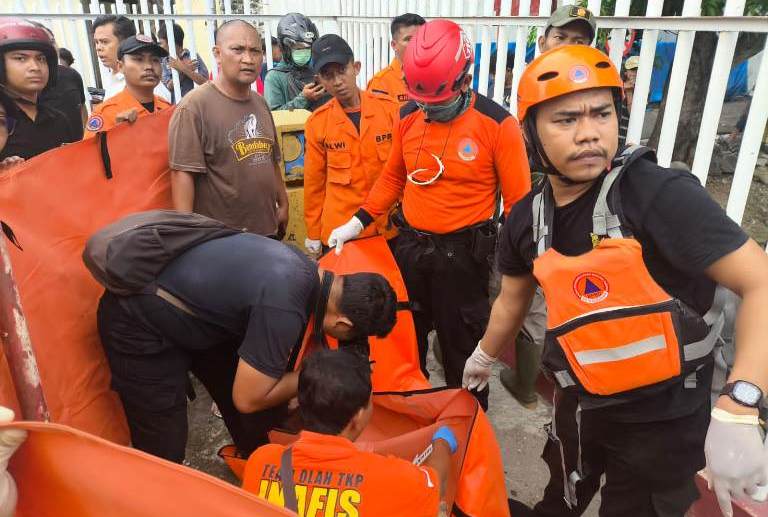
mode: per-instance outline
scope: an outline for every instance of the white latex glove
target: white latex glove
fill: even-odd
[[[314,255],[319,255],[322,250],[322,244],[321,240],[318,240],[307,238],[306,237],[304,245],[305,249],[310,253]]]
[[[467,389],[480,391],[484,389],[487,385],[492,372],[491,367],[498,360],[483,351],[481,347],[481,342],[479,342],[472,354],[467,360],[464,367],[463,374],[462,386]]]
[[[709,488],[714,490],[723,515],[727,517],[732,517],[733,513],[731,502],[732,498],[746,499],[751,496],[756,496],[760,488],[768,484],[768,457],[757,424],[734,423],[726,420],[733,416],[727,413],[722,418],[714,411],[705,441],[706,467]]]
[[[13,517],[15,510],[18,496],[16,485],[11,475],[7,471],[7,467],[11,456],[27,437],[26,431],[15,429],[5,429],[0,432],[0,517]],[[0,422],[11,422],[14,418],[14,412],[6,407],[0,406]]]
[[[336,247],[336,255],[340,254],[345,242],[355,238],[362,232],[364,227],[361,221],[357,217],[353,216],[348,222],[332,230],[328,240],[329,247]]]

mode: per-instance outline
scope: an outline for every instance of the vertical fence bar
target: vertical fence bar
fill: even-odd
[[[621,70],[622,60],[625,46],[626,30],[624,29],[614,29],[611,31],[610,48],[610,59],[619,70]],[[630,0],[616,0],[615,16],[626,16],[629,14],[630,4]]]
[[[740,148],[726,210],[728,215],[737,223],[741,225],[760,148],[768,119],[768,45],[766,45],[762,57],[750,110],[747,119]]]
[[[272,33],[269,21],[264,23],[265,53],[266,60],[267,66],[267,70],[271,70],[275,65],[273,61],[271,47],[271,43]]]
[[[497,59],[494,72],[495,76],[494,83],[494,88],[492,93],[494,101],[500,105],[504,105],[504,92],[506,84],[507,55],[508,45],[507,27],[500,25],[497,31]],[[506,4],[510,4],[510,2],[502,2],[502,7]]]
[[[685,88],[693,43],[695,36],[695,31],[680,31],[677,38],[675,54],[670,76],[666,104],[657,153],[658,161],[663,168],[670,165],[674,147],[681,106]],[[701,0],[685,0],[682,13],[683,17],[690,17],[700,15]]]
[[[513,78],[510,97],[510,112],[517,116],[517,94],[521,76],[525,66],[525,59],[528,31],[528,27],[517,26],[516,30],[515,59],[513,71]],[[518,16],[530,16],[531,0],[520,0]],[[535,42],[534,46],[538,46]]]
[[[173,12],[171,6],[171,0],[163,0],[163,14],[165,18],[164,22],[166,29],[170,58],[175,59],[179,58],[176,52],[176,47],[175,36],[173,28]],[[179,72],[175,69],[171,67],[174,96],[176,103],[181,102],[181,94]]]
[[[650,90],[650,83],[652,74],[658,36],[658,30],[645,29],[643,33],[640,55],[640,64],[637,72],[627,136],[627,141],[633,143],[639,143],[642,137],[642,133],[646,112],[646,108]],[[661,16],[663,5],[663,0],[650,0],[647,5],[646,16],[651,17]]]
[[[539,9],[538,16],[548,18],[551,14],[552,10],[550,1],[544,0],[539,2]],[[538,56],[540,52],[538,41],[539,37],[543,36],[545,31],[545,25],[540,25],[536,31],[536,38],[534,42],[535,52],[535,56]],[[546,23],[545,19],[541,22]]]
[[[197,47],[197,38],[195,24],[196,23],[192,20],[187,19],[183,21],[185,34],[185,39],[187,42],[187,46],[193,54],[199,54]],[[182,4],[183,6],[183,12],[186,14],[193,14],[193,8],[192,10],[191,0],[184,0]],[[193,41],[193,45],[189,45],[189,41]],[[176,11],[178,14],[178,1]]]
[[[209,17],[206,21],[209,44],[211,65],[210,69],[214,81],[218,76],[219,72],[218,65],[213,54],[213,48],[215,45],[215,20]],[[214,0],[207,0],[207,10],[208,14],[216,14],[216,8]]]
[[[365,24],[366,52],[366,58],[365,75],[363,78],[363,88],[367,84],[368,80],[374,75],[374,51],[373,30],[373,26],[370,22]]]
[[[143,14],[150,14],[150,12],[148,4],[148,0],[140,0],[139,4],[140,8],[139,12]],[[142,27],[142,31],[145,35],[151,33],[151,24],[149,20],[141,20]]]
[[[479,69],[478,92],[482,95],[487,95],[488,91],[491,44],[490,27],[484,24],[482,27],[477,27],[478,31],[480,34],[480,60]]]
[[[710,80],[703,112],[706,116],[702,117],[692,169],[692,173],[698,177],[703,186],[706,183],[720,117],[725,97],[729,75],[725,71],[731,69],[739,32],[720,32],[711,71]],[[742,16],[746,4],[746,0],[727,0],[723,14],[725,16]]]
[[[588,10],[592,12],[594,16],[600,16],[601,12],[601,8],[602,0],[588,0],[587,5]],[[664,0],[648,0],[648,5],[655,3],[662,3]]]

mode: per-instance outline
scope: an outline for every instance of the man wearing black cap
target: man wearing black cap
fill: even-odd
[[[305,125],[304,205],[307,234],[305,246],[309,252],[318,254],[327,241],[332,229],[346,222],[363,202],[380,173],[388,157],[392,141],[392,130],[399,117],[399,104],[390,97],[359,90],[355,82],[361,67],[346,41],[337,35],[327,34],[312,44],[312,61],[316,81],[334,98],[315,110]],[[381,234],[388,238],[395,236],[395,230],[387,228],[387,218],[384,214],[360,236]]]
[[[160,81],[162,69],[161,58],[166,57],[168,52],[146,35],[140,34],[126,38],[120,43],[117,54],[119,71],[125,76],[126,85],[123,91],[96,106],[86,125],[85,138],[91,138],[98,132],[107,130],[122,122],[128,121],[132,123],[138,118],[154,112],[170,108],[170,104],[154,94],[154,90]]]

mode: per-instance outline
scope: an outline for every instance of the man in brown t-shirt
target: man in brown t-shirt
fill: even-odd
[[[176,210],[200,213],[253,233],[270,236],[283,235],[288,218],[288,198],[279,165],[280,155],[274,123],[267,105],[263,98],[250,89],[260,72],[262,60],[261,38],[255,28],[243,20],[233,20],[219,27],[215,36],[214,56],[220,69],[218,78],[199,87],[183,98],[172,118],[169,130],[169,152],[173,205]]]

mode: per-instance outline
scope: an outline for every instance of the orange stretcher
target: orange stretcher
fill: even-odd
[[[178,515],[188,517],[265,517],[296,516],[293,512],[272,505],[225,482],[181,465],[172,463],[130,448],[124,447],[72,428],[56,424],[32,422],[17,422],[0,425],[0,431],[6,428],[19,428],[27,430],[29,436],[12,458],[9,469],[17,484],[19,495],[16,517],[149,517]]]
[[[337,274],[361,272],[376,272],[385,276],[396,292],[399,306],[396,325],[385,339],[370,339],[370,358],[373,363],[372,381],[374,410],[371,422],[355,444],[362,449],[397,456],[411,461],[427,447],[436,429],[442,425],[450,425],[457,437],[459,448],[453,456],[452,475],[447,484],[447,501],[457,515],[505,517],[509,515],[501,453],[490,423],[474,397],[464,390],[441,388],[433,389],[420,370],[413,318],[409,310],[407,294],[402,277],[383,237],[378,236],[348,242],[340,256],[331,251],[320,260],[320,266]],[[242,478],[246,460],[235,455],[234,446],[225,446],[219,453],[238,477]],[[272,443],[289,444],[297,438],[298,430],[288,431],[277,429],[269,433]],[[308,352],[310,324],[299,359]],[[329,339],[331,348],[339,345]]]
[[[0,175],[0,217],[13,231],[23,251],[6,242],[32,347],[37,360],[42,389],[52,421],[74,427],[121,444],[128,444],[128,429],[119,399],[110,388],[110,374],[96,330],[96,307],[103,290],[86,269],[81,258],[86,239],[98,229],[132,212],[171,206],[167,140],[156,135],[166,135],[172,109],[109,130],[107,139],[98,137],[46,152]],[[14,391],[5,357],[0,357],[0,403],[18,411],[19,405]]]

